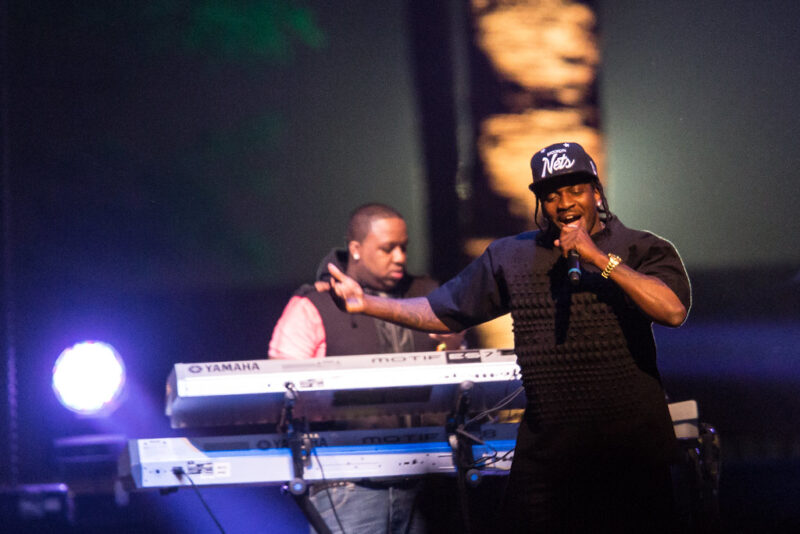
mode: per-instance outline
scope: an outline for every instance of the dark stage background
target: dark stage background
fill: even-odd
[[[446,100],[453,90],[445,62],[436,74],[419,66],[453,52],[428,45],[450,41],[449,29],[467,12],[460,2],[385,1],[147,2],[134,6],[96,2],[72,4],[47,0],[3,4],[3,357],[15,356],[20,451],[15,463],[6,440],[0,440],[0,483],[60,482],[70,475],[56,460],[54,439],[100,433],[136,438],[176,436],[163,413],[164,381],[174,362],[264,358],[272,328],[294,287],[312,278],[319,258],[343,241],[344,221],[354,205],[375,200],[394,204],[410,221],[412,270],[452,275],[460,244],[441,245],[440,213],[455,206],[441,191],[446,180],[431,162],[431,128],[454,128]],[[800,221],[797,217],[800,119],[798,104],[800,44],[795,27],[800,9],[795,1],[629,2],[596,0],[603,57],[599,88],[612,209],[627,223],[669,237],[682,253],[694,285],[694,306],[687,324],[678,330],[656,329],[665,384],[673,400],[698,399],[703,420],[716,426],[724,445],[720,501],[725,532],[796,531],[800,524],[800,348]],[[112,343],[124,357],[130,383],[126,403],[108,420],[77,419],[60,407],[50,387],[52,365],[62,349],[86,338]],[[111,495],[89,491],[76,500],[81,532],[215,532],[196,495],[182,490],[174,494],[132,493],[128,506],[118,507]],[[290,499],[271,488],[204,489],[206,499],[228,532],[306,532],[303,520]],[[8,429],[9,373],[4,360],[2,434]]]

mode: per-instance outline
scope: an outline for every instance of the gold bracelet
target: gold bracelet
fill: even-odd
[[[618,256],[614,254],[608,253],[609,261],[604,270],[602,271],[601,276],[608,279],[612,271],[621,263],[622,263],[622,259]]]

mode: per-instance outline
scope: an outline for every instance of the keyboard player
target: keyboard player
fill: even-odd
[[[269,348],[269,358],[302,359],[361,354],[412,352],[459,348],[463,340],[463,334],[433,335],[419,332],[366,316],[349,314],[338,308],[328,290],[328,263],[333,263],[361,284],[365,290],[376,295],[396,297],[425,296],[438,285],[431,277],[410,275],[406,270],[408,238],[406,223],[401,214],[385,204],[371,203],[357,208],[350,216],[347,227],[346,249],[333,249],[320,263],[315,284],[304,285],[291,297],[274,329]],[[332,532],[383,534],[434,532],[435,527],[420,509],[422,500],[428,500],[422,493],[423,482],[419,478],[386,482],[366,481],[317,484],[310,487],[310,498]],[[371,419],[359,423],[377,427],[387,422]],[[397,426],[397,418],[392,418],[391,426]]]

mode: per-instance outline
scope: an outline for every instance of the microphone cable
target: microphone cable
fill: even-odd
[[[324,489],[330,503],[332,511],[336,520],[338,526],[342,534],[346,534],[343,527],[335,506],[333,502],[331,494],[329,490],[330,488],[326,486]],[[324,472],[321,462],[317,453],[316,447],[312,448],[312,453],[315,459],[319,468],[323,484],[327,484],[326,478]]]
[[[180,477],[185,476],[189,481],[193,489],[209,515],[217,526],[221,534],[225,534],[225,531],[213,512],[206,502],[201,493],[189,474],[181,467],[177,466],[178,467],[173,467],[172,471],[180,480]]]
[[[476,414],[464,423],[464,428],[472,423],[490,415],[502,409],[513,401],[517,397],[524,392],[524,386],[519,386],[518,388],[499,401],[494,406]]]

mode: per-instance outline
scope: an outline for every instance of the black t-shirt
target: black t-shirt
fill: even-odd
[[[543,257],[556,268],[554,276],[563,269],[566,278],[566,265],[556,265],[561,262],[561,250],[555,247],[539,230],[499,239],[490,244],[486,251],[455,277],[429,295],[428,299],[435,314],[453,331],[460,331],[493,319],[510,312],[510,295],[504,275],[508,263],[532,262],[533,256]],[[688,311],[691,304],[691,293],[689,280],[681,259],[673,245],[668,241],[649,232],[628,229],[615,217],[608,221],[605,228],[592,236],[597,246],[606,253],[614,253],[621,257],[624,264],[643,274],[657,277],[673,290]],[[592,265],[580,265],[584,272],[599,274],[599,270]]]
[[[566,262],[550,237],[540,232],[528,232],[494,241],[484,253],[455,277],[427,296],[432,310],[449,328],[459,331],[510,312],[514,323],[515,349],[521,369],[528,402],[526,421],[534,432],[557,429],[563,435],[580,435],[600,429],[626,433],[635,428],[647,428],[651,438],[646,446],[652,454],[671,448],[674,438],[656,364],[656,351],[651,321],[612,280],[601,277],[599,269],[591,265],[584,266],[580,286],[574,287],[568,282]],[[602,251],[619,255],[625,264],[641,273],[657,277],[673,290],[688,310],[691,304],[690,285],[680,257],[671,243],[651,233],[627,228],[613,216],[592,239]]]

